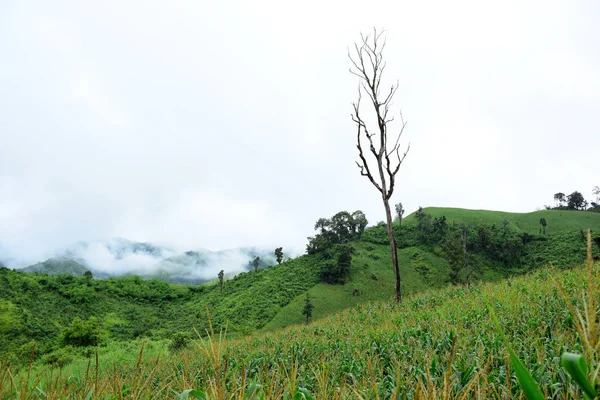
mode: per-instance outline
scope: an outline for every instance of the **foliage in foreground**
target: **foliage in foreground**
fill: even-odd
[[[7,398],[44,393],[46,398],[84,398],[89,394],[102,398],[174,398],[192,388],[198,388],[186,396],[202,395],[209,399],[276,398],[301,398],[309,394],[318,399],[380,398],[517,398],[523,395],[515,368],[486,305],[494,309],[498,323],[514,353],[539,387],[544,398],[581,398],[583,393],[572,377],[572,371],[561,366],[561,355],[566,352],[584,355],[591,370],[585,378],[597,385],[599,292],[597,287],[598,265],[585,269],[581,268],[559,271],[548,269],[498,283],[449,288],[412,297],[400,305],[389,302],[375,302],[361,305],[304,327],[287,328],[279,332],[229,340],[220,334],[200,335],[193,346],[179,352],[145,357],[143,345],[137,362],[114,363],[109,359],[91,357],[86,366],[68,371],[38,367],[16,374],[5,364],[0,365],[0,398]]]

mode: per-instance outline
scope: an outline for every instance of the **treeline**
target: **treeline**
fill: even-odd
[[[575,191],[569,195],[559,192],[554,195],[555,206],[547,205],[544,206],[546,210],[562,210],[583,211],[600,212],[600,186],[596,186],[592,189],[592,193],[595,197],[595,201],[588,202],[579,191]]]

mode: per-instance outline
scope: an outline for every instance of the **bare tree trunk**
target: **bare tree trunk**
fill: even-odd
[[[362,176],[366,176],[373,185],[381,194],[386,214],[388,235],[392,253],[392,259],[395,275],[395,298],[398,302],[402,299],[401,290],[401,283],[396,244],[393,235],[392,222],[393,220],[389,204],[389,200],[394,192],[396,175],[410,148],[409,144],[404,154],[400,154],[400,140],[406,124],[400,112],[400,124],[394,139],[388,138],[388,129],[394,118],[389,113],[393,98],[399,86],[398,84],[392,85],[388,93],[381,93],[380,86],[382,77],[386,64],[383,60],[383,49],[385,45],[385,38],[382,45],[380,41],[381,32],[374,31],[373,35],[361,36],[361,44],[354,46],[356,53],[354,58],[349,54],[352,65],[350,72],[360,78],[358,94],[358,99],[353,105],[354,112],[351,117],[357,128],[357,146],[360,161],[356,163]],[[373,112],[377,122],[374,129],[371,133],[365,121],[360,114],[362,93],[367,94],[371,104]],[[377,168],[378,176],[372,173],[372,166]],[[376,166],[372,161],[370,166],[367,157],[375,160]]]
[[[395,273],[395,301],[399,303],[402,299],[401,284],[401,279],[399,267],[397,247],[395,240],[393,235],[392,216],[388,200],[384,196],[383,201],[386,213],[387,223],[387,231],[390,242],[391,251],[392,255],[392,260]]]

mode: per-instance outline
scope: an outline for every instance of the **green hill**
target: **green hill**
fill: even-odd
[[[455,208],[428,207],[422,210],[434,218],[444,216],[450,221],[448,222],[465,223],[472,225],[494,225],[499,228],[503,226],[504,221],[508,221],[510,228],[518,232],[539,233],[540,226],[540,219],[545,218],[547,222],[546,233],[550,234],[585,231],[590,228],[593,232],[600,232],[600,213],[576,211],[558,210],[544,210],[527,213],[512,213],[499,211],[479,210],[474,210]],[[416,225],[416,212],[404,218],[403,223],[410,225]]]
[[[349,272],[338,285],[323,282],[322,271],[337,263],[337,245],[331,245],[323,250],[287,261],[279,265],[244,273],[225,281],[222,290],[217,281],[198,286],[170,284],[153,279],[145,280],[135,276],[95,280],[63,275],[25,274],[0,267],[0,358],[10,351],[16,358],[20,348],[36,340],[40,362],[50,362],[67,350],[77,354],[77,347],[71,348],[65,334],[77,318],[99,327],[101,334],[98,339],[102,343],[126,342],[137,338],[171,339],[179,335],[191,335],[192,327],[202,332],[208,327],[207,308],[215,329],[227,328],[229,336],[238,336],[262,330],[267,331],[301,323],[303,302],[307,291],[315,304],[314,319],[324,318],[343,309],[372,301],[389,300],[393,295],[393,272],[390,261],[389,241],[384,226],[375,226],[365,230],[360,239],[349,243],[353,251]],[[559,267],[578,265],[585,257],[586,244],[581,235],[581,224],[589,225],[596,233],[600,228],[600,215],[584,212],[544,211],[549,222],[547,235],[541,235],[533,223],[541,213],[516,214],[468,210],[431,208],[424,210],[431,215],[429,228],[420,230],[412,214],[401,227],[395,224],[394,231],[399,249],[403,294],[407,296],[448,285],[451,268],[443,243],[455,237],[462,222],[469,224],[468,250],[478,267],[472,282],[498,280],[552,264]],[[481,230],[487,232],[488,242],[483,246],[478,235]],[[443,215],[449,221],[441,234],[439,221]],[[506,218],[509,222],[505,228],[503,222]]]
[[[390,302],[369,302],[311,323],[264,334],[235,339],[219,338],[218,331],[211,341],[200,340],[194,345],[182,344],[179,350],[168,350],[161,341],[133,342],[127,345],[116,344],[98,348],[97,359],[93,351],[76,357],[70,365],[60,368],[40,365],[9,375],[5,364],[0,364],[0,396],[9,398],[16,389],[24,399],[41,393],[52,393],[55,398],[82,398],[92,392],[97,398],[121,398],[126,394],[136,398],[176,398],[185,390],[196,389],[192,395],[196,398],[308,398],[309,393],[314,399],[473,398],[491,399],[526,398],[515,376],[515,362],[509,362],[508,351],[500,336],[501,329],[519,359],[541,389],[543,398],[562,399],[584,398],[582,392],[558,361],[564,352],[585,353],[590,362],[597,362],[600,356],[596,350],[588,352],[582,348],[583,338],[596,344],[600,330],[577,333],[566,300],[572,308],[583,309],[581,293],[586,292],[597,302],[592,305],[599,313],[597,281],[587,282],[587,272],[583,267],[560,271],[544,269],[502,282],[477,284],[471,287],[451,287],[410,296],[400,305]],[[486,304],[495,310],[500,326],[494,324]],[[564,286],[566,299],[557,293],[557,282]],[[595,274],[600,273],[596,264]]]
[[[27,267],[20,270],[22,272],[32,273],[36,272],[51,275],[67,274],[75,276],[82,276],[89,270],[77,261],[67,258],[51,258],[47,260]]]

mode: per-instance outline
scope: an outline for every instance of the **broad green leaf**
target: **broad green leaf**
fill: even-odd
[[[207,400],[206,394],[202,391],[201,390],[189,389],[190,390],[186,390],[180,394],[179,399],[180,400],[188,399],[190,396],[198,400]]]
[[[295,394],[293,399],[296,400],[314,400],[314,399],[310,393],[306,388],[298,388],[298,389]]]
[[[596,398],[597,394],[593,386],[586,377],[588,371],[584,357],[578,354],[566,352],[561,355],[561,364],[573,379],[580,387],[588,398],[592,399]]]
[[[516,355],[503,331],[499,322],[492,308],[488,302],[487,307],[491,315],[493,321],[504,343],[508,350],[510,358],[510,363],[517,377],[517,379],[521,388],[525,394],[528,400],[545,400],[545,398],[537,383]]]

